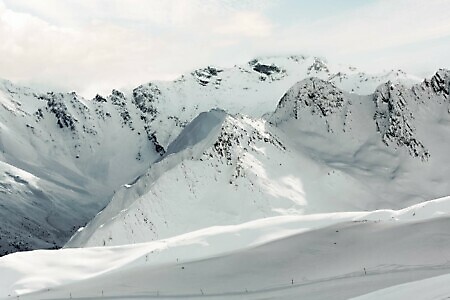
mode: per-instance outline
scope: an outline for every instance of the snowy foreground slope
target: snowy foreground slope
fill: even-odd
[[[388,300],[401,299],[447,299],[450,294],[450,274],[446,274],[439,276],[433,277],[421,280],[414,281],[379,290],[359,297],[353,298],[353,300],[361,300],[384,299]]]
[[[131,91],[114,91],[109,95],[86,99],[74,93],[43,92],[15,85],[7,81],[0,81],[0,255],[21,250],[61,247],[76,229],[85,224],[108,203],[115,191],[124,183],[131,182],[146,171],[151,164],[160,158],[186,125],[202,112],[219,107],[232,114],[241,113],[257,118],[273,111],[282,95],[296,82],[312,76],[333,82],[345,91],[361,94],[371,94],[378,85],[390,80],[411,86],[418,80],[400,71],[391,71],[377,75],[369,75],[353,67],[329,64],[319,58],[302,56],[258,58],[246,64],[226,69],[209,67],[196,70],[172,82],[155,82],[142,85]]]
[[[367,212],[353,212],[274,217],[234,226],[212,227],[164,240],[127,246],[35,251],[11,254],[0,259],[0,299],[16,299],[17,294],[22,299],[150,299],[154,298],[175,299],[180,298],[195,299],[199,298],[218,299],[346,299],[368,294],[361,299],[409,299],[410,294],[401,286],[386,290],[380,289],[450,273],[450,235],[447,230],[450,225],[450,197],[418,204],[398,211],[386,210]],[[449,276],[412,283],[416,290],[413,299],[430,299],[430,295],[449,296]],[[418,291],[417,287],[426,287],[426,291]]]

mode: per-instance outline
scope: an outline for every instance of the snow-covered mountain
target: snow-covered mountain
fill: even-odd
[[[450,72],[441,70],[430,79],[409,88],[400,83],[388,82],[378,87],[372,95],[361,96],[343,91],[332,82],[310,77],[295,84],[281,99],[276,110],[262,118],[252,118],[240,114],[232,115],[220,110],[203,113],[191,122],[169,146],[165,155],[137,180],[118,191],[109,205],[68,243],[68,247],[118,245],[156,240],[211,226],[235,224],[273,216],[393,208],[399,208],[450,194],[450,185],[447,179],[450,174],[449,160],[450,144],[446,138],[450,132],[449,102],[447,90]]]
[[[369,94],[381,83],[390,80],[410,85],[418,80],[400,71],[392,71],[379,75],[368,75],[354,68],[328,64],[320,58],[301,56],[258,58],[244,65],[225,69],[210,66],[187,74],[172,82],[155,82],[142,85],[131,91],[122,92],[115,90],[108,96],[97,95],[94,99],[85,99],[75,93],[42,92],[13,84],[8,81],[0,81],[0,178],[1,198],[0,255],[14,251],[39,248],[60,247],[76,229],[83,225],[108,203],[115,191],[123,184],[134,180],[145,172],[152,163],[160,158],[187,124],[202,112],[215,108],[221,108],[232,114],[240,113],[256,118],[273,111],[282,95],[296,82],[310,76],[318,77],[329,81],[349,92]]]
[[[399,71],[373,76],[353,68],[329,64],[316,57],[292,56],[258,58],[244,65],[225,69],[211,66],[191,72],[172,82],[155,82],[142,85],[131,91],[113,90],[110,95],[86,99],[74,93],[43,93],[4,81],[0,81],[0,255],[21,250],[62,247],[76,231],[64,249],[15,253],[0,258],[0,300],[15,297],[22,299],[100,298],[109,299],[163,298],[272,299],[336,299],[410,296],[407,289],[430,288],[423,298],[442,296],[448,289],[433,289],[434,284],[448,284],[450,239],[447,232],[450,210],[450,143],[450,71],[443,69],[422,82]]]
[[[0,195],[1,199],[0,254],[21,250],[39,248],[60,247],[80,225],[84,224],[106,205],[114,190],[123,183],[136,177],[146,170],[151,162],[159,157],[159,146],[153,135],[146,127],[146,122],[138,105],[125,99],[122,93],[115,91],[106,98],[97,97],[89,102],[73,93],[66,94],[56,93],[41,94],[28,89],[16,86],[4,80],[0,85],[0,124],[1,172]]]

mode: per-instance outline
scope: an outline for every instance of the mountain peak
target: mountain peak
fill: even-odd
[[[400,84],[395,84],[390,81],[377,88],[373,96],[373,100],[376,107],[376,112],[374,116],[378,130],[382,136],[383,142],[387,145],[393,143],[397,145],[406,147],[413,156],[419,157],[423,160],[428,159],[430,155],[428,151],[420,140],[416,136],[416,130],[414,126],[414,106],[415,98],[410,95],[410,91]]]
[[[327,116],[340,109],[343,105],[344,99],[342,91],[336,87],[334,83],[314,77],[310,77],[299,82],[289,89],[279,102],[275,113],[272,117],[271,121],[276,123],[290,117],[298,119],[300,111],[306,109],[310,110],[312,114],[318,114],[322,116]]]
[[[431,87],[434,91],[436,93],[441,95],[447,99],[450,97],[450,70],[446,69],[439,69],[429,81],[425,81],[425,84]]]
[[[325,60],[318,57],[314,57],[314,61],[313,62],[308,68],[308,73],[315,72],[315,73],[322,72],[329,73],[330,71]]]

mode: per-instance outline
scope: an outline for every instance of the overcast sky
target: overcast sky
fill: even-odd
[[[0,77],[17,82],[67,90],[74,90],[91,98],[96,92],[106,93],[113,88],[130,88],[151,80],[162,79],[173,79],[183,73],[208,64],[228,66],[245,62],[254,56],[286,54],[307,54],[325,57],[330,61],[351,64],[372,72],[395,68],[401,68],[415,75],[426,76],[440,67],[450,68],[450,0],[201,0],[0,0]]]

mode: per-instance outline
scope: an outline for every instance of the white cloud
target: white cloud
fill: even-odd
[[[173,78],[177,75],[200,65],[211,62],[211,58],[228,44],[239,44],[241,39],[252,37],[256,38],[269,34],[272,27],[269,20],[265,18],[256,10],[251,12],[238,10],[235,6],[222,4],[218,1],[209,1],[207,5],[201,0],[186,1],[174,0],[161,1],[123,0],[114,1],[114,5],[108,7],[105,0],[93,1],[66,1],[67,5],[61,8],[62,1],[47,0],[38,2],[15,0],[14,4],[19,13],[2,5],[0,12],[0,35],[2,42],[0,46],[0,76],[11,80],[30,82],[71,89],[75,89],[91,96],[97,91],[106,92],[115,87],[127,86],[131,87],[149,80]],[[84,11],[88,19],[83,21],[79,15],[80,11]],[[55,5],[59,10],[50,9]],[[245,8],[252,4],[248,1]]]
[[[206,64],[230,65],[244,61],[255,55],[307,52],[374,69],[412,65],[420,72],[424,65],[450,67],[450,57],[441,54],[450,49],[450,25],[447,14],[450,8],[450,0],[378,0],[373,3],[342,12],[327,15],[312,21],[302,15],[302,7],[297,1],[281,0],[272,1],[266,0],[167,0],[163,1],[149,0],[0,0],[0,77],[17,81],[32,82],[69,89],[75,89],[90,96],[99,91],[105,93],[113,88],[132,87],[150,80],[172,78],[181,73]],[[270,10],[281,7],[299,15],[290,25],[280,18],[273,17]]]
[[[215,28],[214,32],[219,34],[236,36],[257,37],[265,37],[270,36],[272,32],[273,26],[270,21],[261,14],[249,11],[244,11],[240,12],[237,12],[230,16],[228,20]]]
[[[429,58],[442,53],[442,48],[450,49],[450,22],[448,22],[448,11],[450,11],[450,0],[379,0],[357,8],[321,18],[312,22],[300,21],[282,30],[278,37],[280,47],[288,51],[295,51],[301,45],[306,51],[351,64],[356,64],[372,71],[379,71],[383,69],[402,67],[420,73],[423,66],[420,62],[427,59],[431,68],[444,67],[450,67],[450,56]],[[439,52],[434,45],[437,41],[439,45]]]

